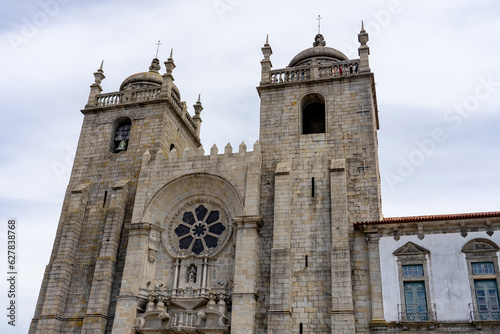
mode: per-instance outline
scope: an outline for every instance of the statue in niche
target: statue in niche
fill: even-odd
[[[191,265],[188,270],[188,283],[196,283],[197,269],[195,265]]]

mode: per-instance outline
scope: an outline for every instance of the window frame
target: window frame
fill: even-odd
[[[398,277],[401,303],[400,306],[400,320],[403,322],[412,322],[435,321],[436,316],[435,316],[430,293],[429,282],[428,257],[430,253],[428,250],[411,242],[408,242],[393,253],[397,257],[398,273]],[[405,283],[413,283],[422,282],[424,285],[425,290],[427,319],[423,320],[408,320],[405,290]],[[404,276],[404,266],[413,266],[415,265],[422,266],[422,276]]]
[[[463,246],[462,251],[465,255],[467,266],[470,290],[471,294],[471,301],[474,321],[482,321],[479,311],[477,299],[476,281],[481,281],[492,280],[496,281],[497,290],[497,294],[499,294],[500,280],[500,269],[498,261],[498,255],[499,247],[493,242],[487,239],[481,238],[476,238],[468,242]],[[493,266],[495,273],[491,274],[474,274],[473,265],[477,263],[493,263]],[[500,317],[500,313],[499,311],[498,317]],[[499,302],[499,308],[500,306],[500,299]]]

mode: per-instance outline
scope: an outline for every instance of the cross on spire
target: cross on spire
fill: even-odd
[[[316,19],[318,22],[318,34],[320,34],[320,23],[321,19],[323,19],[319,14],[317,19]]]
[[[158,57],[159,48],[162,43],[161,44],[160,39],[157,44],[156,42],[157,47],[156,56],[157,59]]]

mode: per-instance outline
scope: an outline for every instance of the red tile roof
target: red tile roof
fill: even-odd
[[[500,212],[498,211],[496,212],[490,212],[468,213],[453,214],[437,215],[419,216],[397,217],[383,218],[382,220],[374,221],[358,222],[354,223],[354,226],[365,225],[385,224],[396,223],[402,223],[419,222],[430,221],[449,220],[468,219],[483,218],[496,217],[500,217]]]

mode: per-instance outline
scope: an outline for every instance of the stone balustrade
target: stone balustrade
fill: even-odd
[[[145,101],[154,100],[160,97],[161,88],[147,88],[149,89],[144,89],[134,90],[130,91],[130,94],[125,93],[125,101],[123,102],[134,102]]]
[[[337,62],[326,64],[317,64],[281,69],[270,71],[270,84],[277,84],[303,81],[327,78],[344,77],[356,75],[359,73],[359,59],[352,60]]]
[[[98,95],[96,98],[96,106],[100,107],[104,106],[119,105],[117,104],[127,103],[147,101],[154,100],[160,97],[161,88],[148,88],[146,89],[141,89],[108,93]]]
[[[183,310],[181,311],[172,311],[170,312],[171,316],[171,320],[170,327],[198,327],[199,325],[199,320],[198,313],[197,311]]]
[[[161,87],[157,88],[152,88],[128,90],[123,91],[100,94],[96,96],[95,105],[91,107],[104,107],[122,104],[148,101],[152,101],[161,98]],[[173,107],[174,111],[183,119],[194,132],[197,127],[188,111],[185,103],[180,101],[174,93],[171,93],[167,98]]]
[[[113,92],[111,93],[107,93],[98,95],[96,98],[96,104],[98,107],[105,106],[116,105],[122,103],[123,93],[124,92]]]

